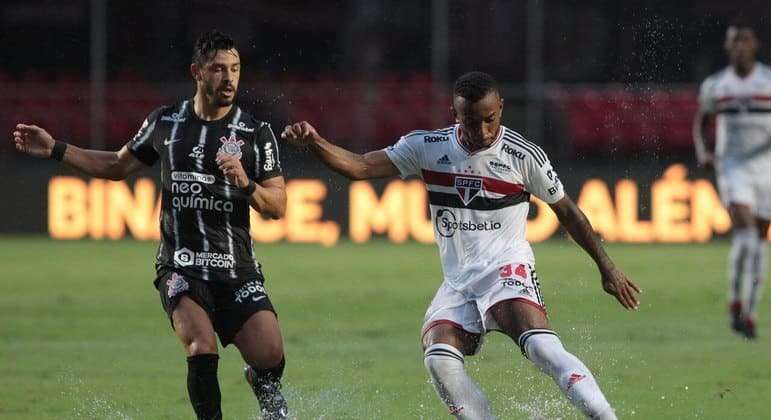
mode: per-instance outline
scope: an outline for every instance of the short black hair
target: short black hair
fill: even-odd
[[[462,97],[468,101],[474,103],[480,100],[490,92],[498,90],[497,83],[493,77],[487,73],[476,71],[463,74],[454,82],[453,95]]]
[[[213,58],[218,50],[230,50],[236,48],[234,40],[228,35],[216,30],[212,30],[202,34],[198,39],[193,50],[192,59],[194,63],[202,64],[207,62]]]

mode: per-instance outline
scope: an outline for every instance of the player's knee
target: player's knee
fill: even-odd
[[[263,359],[263,365],[267,367],[271,367],[276,366],[281,363],[284,357],[283,348],[280,342],[276,344],[269,345],[264,354]]]
[[[442,323],[430,326],[423,334],[422,341],[422,346],[425,353],[431,346],[442,343],[450,346],[458,350],[464,355],[473,355],[479,346],[480,336],[467,332],[453,325]]]
[[[189,356],[193,356],[201,354],[216,354],[217,350],[216,341],[204,338],[200,338],[191,340],[187,346],[187,352]]]
[[[266,342],[262,343],[259,343],[259,346],[254,348],[255,351],[248,352],[243,354],[246,362],[253,367],[261,369],[268,369],[278,365],[281,363],[284,357],[283,348],[280,342]]]
[[[546,329],[532,329],[524,332],[518,337],[518,344],[521,349],[523,354],[530,360],[535,362],[541,360],[553,360],[556,354],[566,352],[559,338],[553,331]]]
[[[424,365],[431,375],[435,377],[442,377],[463,368],[464,358],[463,354],[456,348],[450,345],[442,343],[430,345],[425,351],[424,356]]]

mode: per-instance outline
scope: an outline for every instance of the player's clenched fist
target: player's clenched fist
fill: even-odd
[[[13,134],[16,150],[40,158],[50,158],[55,142],[51,135],[43,129],[34,125],[18,124]]]
[[[249,179],[238,156],[222,153],[218,153],[216,159],[219,168],[227,178],[229,182],[241,188],[246,188],[249,184]]]
[[[294,124],[287,125],[281,135],[282,138],[297,146],[305,147],[311,145],[319,136],[314,127],[306,121],[302,121]]]

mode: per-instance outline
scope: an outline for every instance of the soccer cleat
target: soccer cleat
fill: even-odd
[[[288,419],[288,406],[286,401],[280,391],[281,385],[279,381],[265,380],[261,378],[255,378],[252,370],[250,366],[246,366],[244,371],[245,377],[252,389],[258,401],[260,408],[260,412],[263,420],[271,420]]]
[[[753,340],[757,338],[756,329],[754,321],[749,318],[745,318],[743,324],[743,331],[744,337],[748,340]]]

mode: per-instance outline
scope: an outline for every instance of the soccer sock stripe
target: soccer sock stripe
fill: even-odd
[[[464,357],[457,354],[453,352],[443,349],[432,349],[428,349],[423,357],[438,356],[445,356],[454,358],[458,360],[464,364]]]
[[[442,356],[451,357],[461,362],[462,363],[464,363],[464,359],[445,352],[432,352],[427,354],[426,353],[425,357],[436,356]]]
[[[545,329],[533,329],[523,332],[518,338],[517,342],[522,351],[522,354],[526,357],[528,356],[525,352],[525,346],[528,339],[535,335],[541,334],[545,334],[554,335],[555,337],[559,337],[553,330]]]

